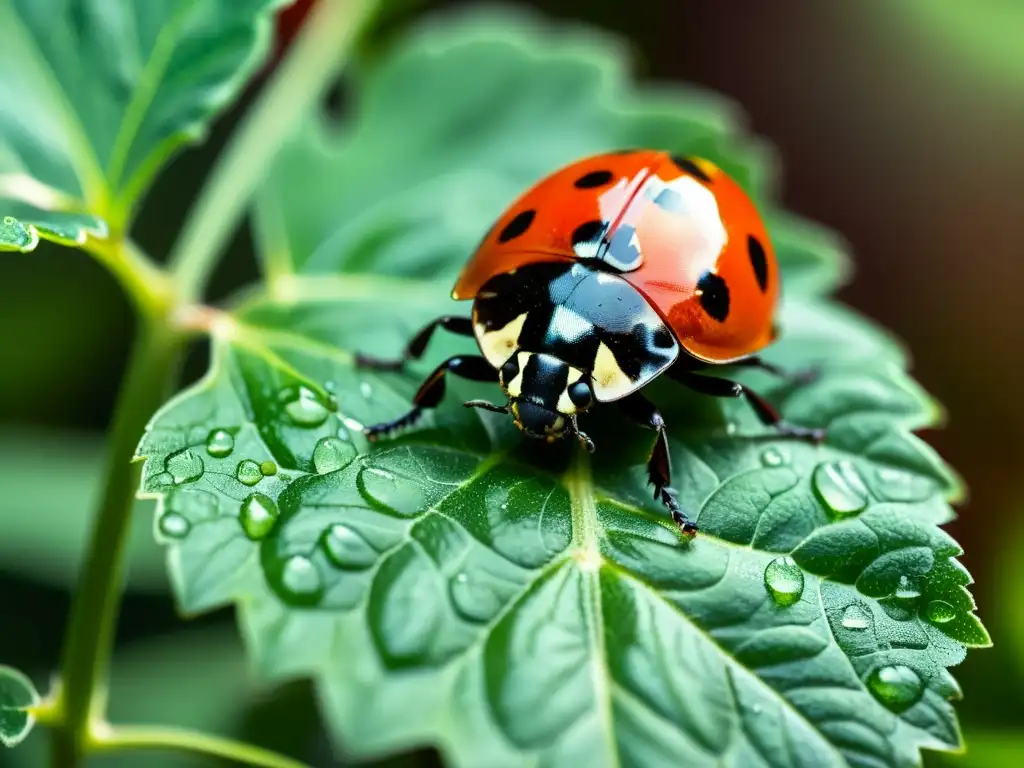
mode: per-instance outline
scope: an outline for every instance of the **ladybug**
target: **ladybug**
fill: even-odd
[[[436,407],[443,398],[446,374],[499,384],[507,400],[506,406],[473,399],[464,405],[509,414],[524,434],[550,442],[572,435],[590,452],[595,444],[578,428],[577,417],[599,403],[616,403],[630,418],[657,434],[646,469],[655,494],[684,534],[693,535],[697,528],[681,509],[670,486],[670,459],[664,419],[639,390],[663,373],[691,389],[711,396],[745,397],[762,422],[789,436],[818,442],[824,431],[788,425],[765,399],[739,382],[701,374],[718,365],[749,366],[798,381],[810,376],[786,373],[756,355],[775,339],[774,315],[779,291],[779,270],[766,229],[753,203],[736,182],[709,161],[650,149],[599,154],[573,163],[544,178],[513,203],[488,232],[458,278],[451,295],[456,300],[473,300],[472,317],[444,316],[423,327],[396,361],[357,355],[358,365],[381,370],[401,370],[406,361],[420,358],[436,328],[475,338],[482,355],[458,355],[443,362],[427,377],[413,398],[413,408],[400,418],[365,429],[370,440],[415,423],[425,409]]]

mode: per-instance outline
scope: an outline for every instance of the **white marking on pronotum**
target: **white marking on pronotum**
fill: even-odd
[[[593,372],[595,397],[600,400],[609,401],[618,399],[625,396],[635,389],[634,383],[621,368],[609,347],[602,342],[599,346],[595,359]]]
[[[484,356],[493,367],[498,368],[506,362],[518,346],[518,340],[527,317],[527,313],[522,313],[507,324],[503,328],[488,331],[482,323],[475,323],[475,333]]]
[[[546,341],[551,342],[561,340],[567,343],[574,343],[579,341],[594,330],[593,324],[575,311],[564,306],[558,305],[554,309],[546,334]]]

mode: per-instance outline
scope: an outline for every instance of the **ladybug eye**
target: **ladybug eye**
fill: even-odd
[[[515,355],[503,364],[500,370],[501,380],[506,384],[512,380],[518,374],[520,369]]]
[[[593,404],[593,394],[588,383],[581,380],[571,385],[568,389],[568,395],[571,402],[579,409],[584,409]]]

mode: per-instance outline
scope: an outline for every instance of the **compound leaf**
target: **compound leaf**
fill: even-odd
[[[0,216],[13,218],[30,236],[14,240],[19,251],[33,247],[39,236],[72,245],[123,232],[155,173],[179,147],[201,137],[211,119],[232,99],[267,50],[270,12],[284,0],[169,0],[161,3],[132,0],[0,0],[0,25],[5,37],[0,52],[0,183]],[[7,249],[9,228],[17,226],[4,220],[0,249]]]
[[[237,602],[248,645],[264,675],[312,675],[342,746],[358,754],[377,754],[420,743],[438,744],[453,765],[558,765],[915,766],[921,748],[954,749],[961,740],[951,700],[959,693],[948,668],[989,638],[976,617],[958,547],[941,529],[959,492],[955,476],[911,430],[935,423],[938,408],[906,375],[904,351],[887,334],[823,297],[842,275],[835,238],[773,209],[765,152],[742,137],[728,108],[703,94],[646,91],[630,84],[615,46],[517,17],[474,16],[458,24],[418,31],[356,82],[354,117],[339,130],[317,121],[280,157],[262,195],[257,223],[268,282],[216,324],[211,371],[156,414],[137,451],[145,460],[143,491],[161,499],[158,529],[168,548],[176,596],[190,613]],[[409,375],[372,373],[353,368],[353,351],[396,354],[411,332],[439,313],[468,310],[447,300],[451,278],[502,205],[556,164],[593,151],[650,143],[710,157],[742,180],[767,211],[785,273],[782,339],[766,356],[792,369],[820,366],[822,375],[810,386],[783,386],[754,371],[737,375],[772,398],[792,422],[830,430],[820,447],[782,439],[761,427],[744,403],[711,401],[658,380],[648,390],[668,419],[676,488],[703,531],[685,543],[650,494],[642,469],[652,438],[611,413],[595,414],[586,427],[599,448],[592,458],[565,446],[524,442],[504,417],[463,409],[464,398],[496,396],[493,387],[453,383],[443,406],[401,437],[369,445],[359,428],[401,413],[431,363],[471,342],[439,338]]]

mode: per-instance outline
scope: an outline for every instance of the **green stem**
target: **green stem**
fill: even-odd
[[[182,729],[145,726],[121,726],[108,728],[93,736],[90,743],[90,752],[113,752],[127,750],[170,750],[193,753],[226,759],[260,768],[309,768],[306,764],[276,753],[245,743]]]
[[[297,122],[308,114],[345,62],[346,54],[377,0],[320,0],[305,23],[291,53],[263,92],[213,170],[210,183],[205,187],[170,257],[171,268],[183,291],[182,302],[195,303],[218,255],[234,232],[270,162]]]
[[[54,732],[53,766],[61,768],[72,768],[78,765],[84,752],[91,719],[104,708],[103,687],[109,663],[122,586],[124,551],[134,498],[139,482],[139,465],[133,463],[136,446],[149,418],[164,401],[175,372],[182,342],[179,336],[168,328],[164,314],[156,313],[145,318],[133,350],[127,375],[123,383],[110,439],[105,476],[106,481],[98,518],[93,527],[87,556],[78,581],[62,657],[59,701],[60,725]]]

